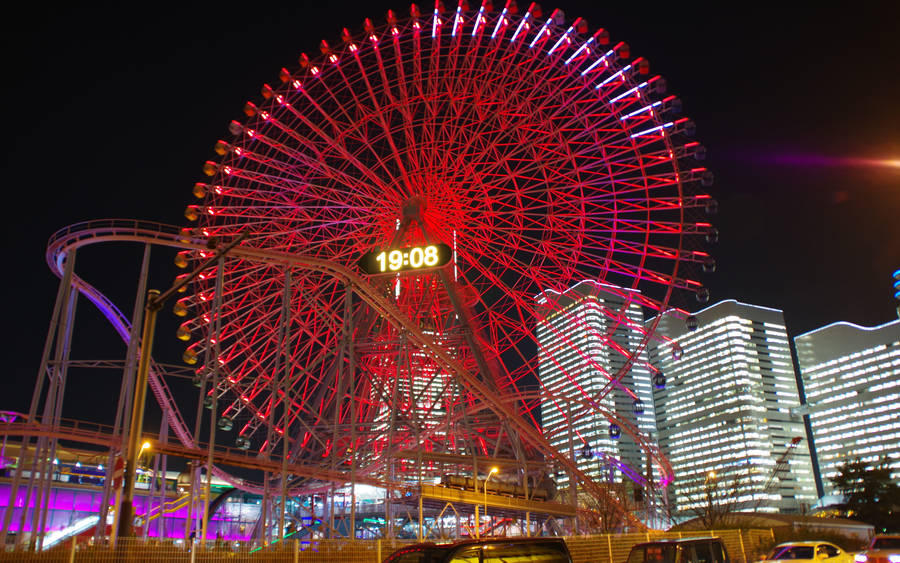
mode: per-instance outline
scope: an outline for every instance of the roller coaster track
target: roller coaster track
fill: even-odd
[[[20,422],[4,423],[0,421],[0,433],[7,436],[36,437],[46,437],[106,447],[121,447],[121,438],[113,433],[113,428],[109,426],[81,421],[63,419],[59,425],[45,425]],[[213,462],[218,464],[277,473],[282,470],[281,460],[271,460],[248,455],[242,450],[226,447],[216,444],[213,449]],[[152,447],[153,453],[203,461],[208,458],[207,444],[199,443],[192,447],[174,443],[163,444],[156,442]],[[291,474],[323,481],[344,482],[347,474],[289,462],[287,468]],[[375,486],[385,486],[385,481],[360,475],[355,481]]]
[[[453,375],[484,402],[485,406],[512,425],[522,438],[564,467],[594,497],[618,505],[618,501],[581,471],[573,460],[557,451],[544,437],[486,384],[456,361],[450,354],[425,334],[364,278],[344,266],[317,258],[251,247],[253,240],[249,239],[244,244],[234,247],[228,254],[232,257],[320,272],[348,285],[356,295],[398,330],[405,332],[410,342],[448,373]],[[112,219],[93,221],[72,225],[54,234],[49,241],[46,257],[49,266],[57,276],[62,277],[67,254],[84,246],[105,242],[134,242],[194,250],[207,251],[206,239],[185,236],[179,227],[151,222]],[[158,368],[152,364],[149,379],[151,388],[164,412],[169,413],[169,423],[181,443],[189,449],[196,449],[193,439]],[[74,274],[72,284],[102,311],[126,343],[130,338],[130,323],[123,313],[98,290]],[[232,476],[217,471],[222,478],[245,489],[247,483],[235,483]],[[623,510],[634,526],[645,527],[627,511]]]

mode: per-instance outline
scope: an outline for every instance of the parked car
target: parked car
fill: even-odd
[[[571,556],[563,538],[491,538],[476,540],[465,540],[446,544],[422,543],[404,547],[393,553],[385,559],[383,563],[502,563],[519,562],[523,563],[537,561],[541,563],[572,563]]]
[[[730,563],[727,551],[720,537],[698,537],[690,538],[659,540],[634,545],[625,563]]]
[[[821,541],[798,541],[779,544],[773,548],[763,561],[768,563],[781,562],[804,563],[820,562],[835,563],[853,563],[853,556],[832,543]]]
[[[868,548],[856,555],[854,560],[858,563],[900,563],[900,535],[882,534],[874,536]]]

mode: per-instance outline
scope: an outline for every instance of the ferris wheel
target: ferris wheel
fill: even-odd
[[[649,64],[602,30],[590,33],[584,21],[567,22],[559,10],[544,15],[536,5],[518,11],[514,2],[495,8],[487,1],[476,9],[465,4],[422,12],[414,5],[405,18],[389,11],[383,24],[366,20],[360,34],[344,30],[337,42],[322,41],[316,56],[301,55],[298,69],[282,69],[278,85],[264,85],[260,101],[247,103],[243,122],[231,122],[229,138],[214,145],[219,157],[203,167],[209,179],[195,185],[186,234],[228,239],[244,233],[244,246],[320,259],[349,269],[402,315],[407,325],[397,324],[354,295],[354,284],[319,271],[229,256],[197,278],[175,309],[186,318],[177,334],[189,343],[184,360],[197,364],[197,383],[237,447],[266,453],[282,451],[298,462],[402,480],[405,472],[430,475],[447,473],[446,458],[428,458],[428,453],[522,459],[539,447],[508,423],[511,415],[536,421],[538,357],[569,352],[541,341],[536,326],[548,307],[564,307],[539,296],[561,295],[585,279],[617,290],[621,304],[603,309],[608,329],[601,337],[621,357],[620,368],[604,372],[609,393],[638,358],[653,328],[635,325],[624,312],[632,306],[658,315],[668,309],[673,292],[706,293],[690,273],[712,262],[698,243],[715,230],[701,219],[712,200],[701,191],[711,177],[698,163],[703,149],[691,139],[693,124],[679,114],[679,99],[665,93],[665,80],[649,73]],[[484,385],[474,389],[410,337],[409,324]],[[615,345],[611,335],[624,323],[643,336],[634,347]],[[180,252],[177,262],[184,266],[206,257],[202,250]],[[581,405],[603,399],[577,389]],[[414,472],[409,466],[410,451],[424,457]]]

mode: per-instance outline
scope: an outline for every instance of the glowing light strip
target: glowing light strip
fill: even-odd
[[[565,33],[548,52],[547,54],[550,55],[565,41],[569,38],[570,34],[574,31],[574,26],[570,26],[568,30]]]
[[[668,122],[668,123],[649,129],[630,135],[630,138],[633,138],[644,135],[670,127],[675,124],[672,122]]]
[[[539,39],[543,36],[552,20],[552,18],[548,18],[547,20],[540,29],[528,47],[532,49]]]
[[[589,48],[590,44],[594,41],[594,37],[592,37],[575,51],[564,63],[564,65],[568,65],[571,61],[579,55],[584,49]]]
[[[662,104],[662,101],[658,101],[651,104],[643,107],[630,113],[623,116],[619,119],[622,121],[629,118],[649,110],[658,106]]]
[[[515,41],[522,29],[526,24],[531,14],[529,12],[524,15],[516,31],[512,37],[511,36],[510,42]]]
[[[499,30],[502,25],[506,23],[507,8],[504,8],[500,14],[496,25],[491,35],[491,38],[494,39]]]
[[[610,55],[614,53],[614,50],[610,50],[601,57],[586,69],[579,75],[583,76],[592,70],[598,65],[604,62]]]
[[[457,30],[461,21],[461,5],[458,5],[456,12],[452,29],[451,34],[452,37],[456,37]]]
[[[484,6],[482,5],[476,17],[474,27],[471,36],[474,37],[477,33],[480,27],[481,23],[483,23],[484,19],[483,12],[484,14]]]
[[[621,94],[610,100],[610,103],[615,102],[629,95],[646,86],[650,82],[643,82],[643,83]]]
[[[435,39],[437,35],[437,30],[441,23],[440,20],[439,12],[437,7],[435,7],[433,19],[432,30],[432,39]]]
[[[631,64],[628,65],[609,77],[605,80],[596,86],[595,89],[599,89],[603,86],[620,76],[631,68]]]

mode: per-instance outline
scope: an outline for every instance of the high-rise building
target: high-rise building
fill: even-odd
[[[684,518],[699,513],[714,495],[716,503],[729,505],[732,509],[792,513],[816,503],[816,496],[807,439],[801,413],[798,388],[782,311],[726,300],[695,313],[697,327],[691,327],[682,319],[666,315],[659,320],[656,339],[650,344],[649,357],[651,364],[666,375],[666,387],[654,391],[654,396],[660,448],[671,464],[676,477],[668,497],[675,511]]]
[[[541,417],[543,430],[551,444],[561,452],[570,452],[579,468],[595,480],[631,484],[646,475],[648,462],[645,452],[635,440],[606,417],[606,412],[637,427],[642,435],[655,435],[655,421],[652,405],[652,390],[645,351],[640,348],[644,339],[643,314],[636,291],[588,281],[584,281],[562,293],[547,290],[536,297],[539,371],[542,387]],[[616,384],[610,381],[624,370],[624,375]],[[560,485],[566,485],[568,476],[560,476]],[[629,362],[630,357],[639,350],[637,361]],[[631,479],[622,479],[626,473]]]
[[[875,464],[886,456],[891,464],[893,477],[900,483],[900,319],[874,327],[868,328],[845,322],[837,322],[795,337],[799,366],[805,391],[813,437],[826,493],[834,493],[830,478],[835,475],[839,464],[857,458]]]

